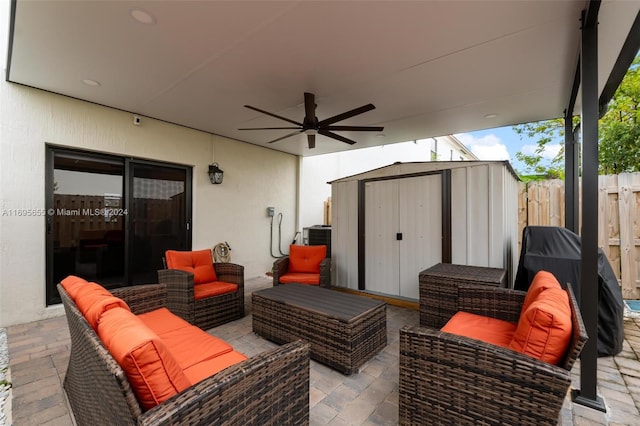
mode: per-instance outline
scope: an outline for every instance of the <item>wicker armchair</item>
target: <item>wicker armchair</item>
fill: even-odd
[[[237,291],[203,298],[196,298],[194,290],[194,273],[176,269],[166,269],[158,271],[158,283],[166,285],[167,290],[167,304],[171,311],[189,322],[205,330],[244,317],[244,266],[231,263],[212,263],[219,282],[237,284]]]
[[[400,424],[482,424],[557,425],[559,413],[571,382],[570,371],[588,337],[573,292],[569,289],[573,328],[572,339],[563,362],[558,367],[512,350],[465,337],[443,332],[436,328],[405,326],[400,331],[399,412]],[[517,323],[526,292],[470,284],[458,285],[457,310],[470,312]],[[426,320],[437,324],[441,318],[433,318]]]
[[[299,282],[295,278],[285,281],[281,278],[286,275],[292,275],[290,272],[290,256],[286,256],[277,259],[273,265],[273,286],[284,284],[290,282],[297,282],[303,284],[311,284],[308,280],[307,276],[312,274],[297,274],[300,278]],[[330,269],[331,265],[331,259],[323,256],[321,260],[319,258],[319,277],[316,273],[315,283],[316,281],[320,287],[330,288],[331,284],[331,273]],[[302,250],[306,250],[310,247],[324,247],[325,252],[326,254],[326,246],[298,246],[290,245],[290,253],[303,247]]]

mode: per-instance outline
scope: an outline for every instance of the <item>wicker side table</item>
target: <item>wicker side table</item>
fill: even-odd
[[[505,288],[507,284],[506,277],[506,269],[439,263],[419,273],[420,325],[440,329],[458,310],[458,284],[478,284]]]

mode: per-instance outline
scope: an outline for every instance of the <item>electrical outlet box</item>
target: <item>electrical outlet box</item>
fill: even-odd
[[[267,207],[267,213],[268,217],[273,217],[275,214],[275,208],[273,207]]]

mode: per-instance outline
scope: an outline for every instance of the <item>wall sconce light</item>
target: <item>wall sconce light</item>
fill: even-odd
[[[209,165],[208,173],[210,181],[213,184],[221,184],[223,180],[223,175],[224,171],[219,168],[218,163],[214,162],[213,164]]]

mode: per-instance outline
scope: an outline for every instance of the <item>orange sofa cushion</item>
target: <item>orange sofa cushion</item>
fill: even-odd
[[[232,346],[220,339],[207,333],[199,328],[193,326],[188,329],[181,329],[162,333],[158,335],[162,340],[167,348],[171,353],[180,368],[185,369],[208,359],[214,358],[233,350]]]
[[[211,359],[203,361],[190,367],[185,369],[184,372],[186,376],[191,383],[195,384],[206,378],[211,376],[230,366],[245,360],[247,357],[241,353],[235,351],[231,351]]]
[[[238,289],[238,285],[230,283],[219,281],[214,281],[214,282],[198,284],[194,285],[194,299],[197,300],[229,293],[235,293]]]
[[[441,330],[442,331],[475,339],[499,346],[504,347],[509,347],[516,329],[516,324],[510,322],[466,312],[459,311],[449,320]]]
[[[88,308],[84,314],[85,319],[94,330],[97,330],[99,320],[105,311],[118,307],[130,311],[130,309],[126,302],[121,299],[114,296],[106,296],[97,300]]]
[[[572,336],[572,327],[571,312],[568,295],[565,290],[556,288],[548,288],[542,291],[521,316],[509,347],[512,349],[549,363],[557,365],[561,363],[564,357]]]
[[[73,275],[69,275],[61,281],[61,284],[71,299],[75,301],[78,290],[88,283],[87,281],[82,278]]]
[[[111,293],[103,287],[98,284],[94,283],[87,283],[77,290],[75,301],[74,301],[80,311],[84,316],[86,312],[95,302],[105,298],[106,297],[114,297]]]
[[[311,273],[320,274],[320,263],[326,256],[326,245],[311,246],[291,245],[290,244],[288,272]]]
[[[287,284],[292,283],[298,283],[312,285],[319,285],[320,279],[319,273],[287,273],[279,277],[279,282]]]
[[[542,270],[537,272],[528,289],[521,311],[521,316],[526,311],[533,302],[537,299],[541,292],[550,288],[561,289],[561,286],[553,274]]]
[[[141,320],[154,332],[160,336],[161,336],[165,333],[178,330],[185,329],[192,327],[190,323],[174,314],[166,308],[163,307],[149,312],[135,315]]]
[[[138,318],[130,312],[121,308],[115,308],[107,311],[102,315],[98,323],[98,334],[110,353],[123,369],[141,406],[147,410],[161,403],[192,385],[161,339]]]
[[[93,282],[89,283],[85,282],[75,289],[76,294],[75,301],[76,305],[91,327],[96,330],[98,321],[101,315],[106,311],[113,308],[118,307],[128,310],[130,310],[127,304],[121,299],[114,296],[107,290],[99,284]]]
[[[212,255],[210,250],[206,249],[197,251],[179,251],[169,250],[165,252],[165,257],[168,269],[177,269],[192,273],[194,276],[194,284],[206,283],[210,282],[217,281],[217,276],[214,268]]]

